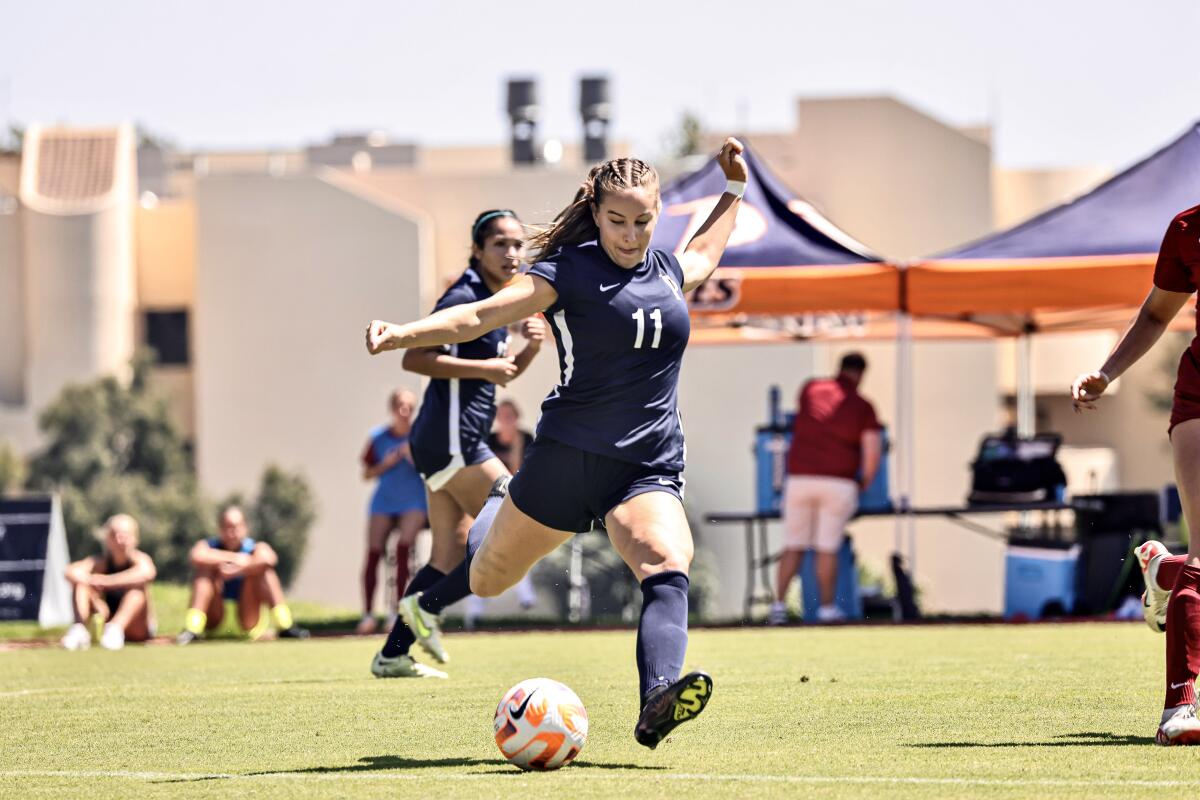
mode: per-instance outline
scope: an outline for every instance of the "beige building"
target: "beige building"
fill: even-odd
[[[357,459],[369,429],[383,420],[387,390],[420,381],[401,370],[399,356],[367,357],[361,331],[372,317],[407,320],[426,312],[441,289],[466,266],[471,219],[484,207],[511,207],[528,223],[546,222],[570,200],[586,169],[575,146],[565,146],[558,164],[513,167],[503,147],[431,149],[390,143],[378,137],[344,137],[316,148],[266,153],[144,154],[139,165],[127,127],[107,131],[31,130],[22,160],[0,158],[0,340],[21,343],[0,352],[0,436],[26,451],[36,446],[35,414],[63,383],[122,368],[136,340],[157,341],[174,355],[154,376],[195,445],[201,482],[213,495],[251,487],[268,462],[305,473],[317,493],[319,516],[294,594],[354,606],[369,487],[360,480]],[[761,158],[788,184],[860,241],[894,258],[928,254],[972,239],[1080,191],[1095,175],[995,171],[985,131],[959,131],[890,98],[800,101],[795,131],[749,137]],[[688,504],[699,540],[721,564],[720,613],[734,616],[741,608],[745,572],[740,529],[709,526],[701,520],[710,511],[750,509],[753,499],[752,429],[765,421],[767,390],[776,383],[789,401],[805,378],[829,372],[844,349],[863,349],[872,363],[864,389],[888,421],[896,419],[894,346],[891,342],[832,342],[692,347],[686,356],[681,387],[681,407],[689,437]],[[915,347],[917,503],[960,503],[977,441],[1004,421],[1004,397],[1012,393],[1011,352],[1003,342],[922,342]],[[1126,488],[1158,487],[1170,472],[1159,448],[1145,444],[1163,421],[1133,392],[1122,392],[1091,426],[1067,417],[1057,394],[1078,368],[1090,365],[1112,341],[1104,336],[1060,337],[1037,346],[1037,386],[1044,393],[1044,424],[1068,433],[1069,442],[1096,447],[1081,456],[1084,477],[1106,463],[1103,479]],[[915,571],[928,610],[998,612],[1003,594],[1003,545],[936,521],[919,523]],[[532,422],[541,399],[557,380],[556,362],[549,351],[508,391]],[[865,563],[884,573],[895,527],[886,519],[853,526]],[[57,140],[90,142],[81,158],[88,181],[55,183],[49,176],[71,162]],[[92,342],[82,353],[63,348],[63,325]],[[1102,424],[1120,406],[1122,426]],[[665,176],[683,167],[665,164]]]

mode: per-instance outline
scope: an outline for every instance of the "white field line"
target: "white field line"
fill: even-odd
[[[810,785],[833,784],[1070,788],[1163,788],[1200,787],[1200,780],[1048,779],[1015,779],[909,777],[901,776],[803,776],[736,774],[668,773],[639,773],[639,780],[734,782]],[[103,778],[146,781],[239,780],[310,780],[323,782],[349,780],[384,781],[406,781],[427,779],[466,781],[496,779],[496,773],[424,774],[397,773],[335,772],[310,773],[302,772],[283,772],[262,774],[203,773],[83,770],[2,770],[0,778],[26,779],[47,778]],[[589,777],[598,779],[617,778],[616,774],[600,775],[577,769],[570,771],[579,778]]]
[[[5,691],[0,691],[0,698],[7,698],[24,696],[29,695],[53,693],[78,692],[84,691],[84,687],[49,687],[47,688],[32,688],[19,690]]]

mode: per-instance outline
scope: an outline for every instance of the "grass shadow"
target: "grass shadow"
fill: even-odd
[[[384,755],[362,757],[357,763],[337,766],[319,766],[297,769],[267,770],[225,775],[211,775],[155,781],[157,783],[186,783],[287,775],[323,775],[437,768],[456,768],[482,766],[496,767],[479,774],[524,774],[500,758],[483,759],[458,757],[444,758],[407,758],[396,756]],[[663,770],[667,767],[580,760],[569,765],[571,769],[640,770]]]
[[[1123,735],[1106,732],[1081,732],[1054,736],[1051,740],[1018,742],[934,742],[905,745],[912,748],[955,749],[960,748],[1005,748],[1038,747],[1046,748],[1061,747],[1124,746],[1153,744],[1155,740],[1153,736]]]

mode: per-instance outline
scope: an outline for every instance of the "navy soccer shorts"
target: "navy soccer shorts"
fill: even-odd
[[[595,519],[602,519],[616,506],[638,495],[654,491],[667,492],[682,502],[684,481],[681,474],[627,462],[584,451],[542,436],[531,445],[520,468],[509,485],[509,495],[519,510],[543,525],[557,530],[580,533],[590,530]]]
[[[440,453],[409,446],[415,468],[431,491],[440,491],[460,469],[478,464],[496,457],[485,441],[480,440],[469,447],[461,454]]]

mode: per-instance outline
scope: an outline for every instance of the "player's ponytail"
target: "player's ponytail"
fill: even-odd
[[[652,166],[638,159],[620,158],[601,163],[592,168],[578,190],[572,203],[559,213],[552,224],[536,232],[530,239],[530,245],[537,253],[534,262],[548,260],[563,247],[582,243],[597,238],[599,234],[592,210],[599,205],[607,193],[635,187],[652,186],[657,194],[658,186],[658,175]]]

